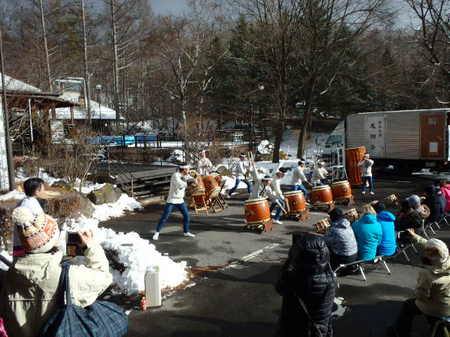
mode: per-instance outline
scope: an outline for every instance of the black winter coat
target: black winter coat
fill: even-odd
[[[429,207],[430,209],[430,215],[427,221],[430,222],[438,221],[443,216],[444,210],[443,204],[440,197],[437,193],[433,192],[435,193],[430,193],[424,201],[423,203]]]
[[[334,302],[336,281],[329,265],[329,252],[325,242],[321,236],[308,233],[301,233],[295,240],[290,250],[288,259],[282,269],[279,281],[276,286],[277,291],[283,296],[282,307],[277,336],[316,337],[331,337],[333,334],[331,318]],[[305,304],[314,324],[310,320],[301,306],[297,297],[301,298]]]
[[[395,229],[398,233],[400,231],[404,231],[408,229],[413,229],[420,230],[423,226],[423,219],[417,211],[413,210],[406,214],[405,213],[401,213],[396,217],[395,224]]]

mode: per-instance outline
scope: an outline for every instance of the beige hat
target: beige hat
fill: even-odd
[[[43,213],[34,216],[30,209],[26,207],[17,207],[12,214],[12,222],[16,227],[18,235],[26,252],[29,253],[44,253],[50,251],[57,243],[59,239],[59,230],[55,219]]]

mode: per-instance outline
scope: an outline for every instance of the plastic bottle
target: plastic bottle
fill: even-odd
[[[147,269],[145,276],[145,295],[147,302],[147,307],[160,307],[162,304],[161,291],[159,277],[159,266],[154,266]]]

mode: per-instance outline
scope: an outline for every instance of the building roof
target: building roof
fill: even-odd
[[[75,102],[68,101],[61,98],[56,94],[46,93],[40,92],[32,93],[34,92],[12,91],[7,91],[8,106],[11,107],[21,108],[24,109],[28,107],[28,101],[31,100],[32,105],[40,109],[53,108],[61,108],[74,106],[78,106],[79,104]]]
[[[24,82],[13,78],[5,74],[5,81],[6,89],[9,91],[17,91],[30,92],[37,93],[42,91],[39,88],[35,87]],[[0,79],[0,89],[3,89],[2,82]],[[0,75],[1,77],[1,72]]]
[[[116,120],[116,111],[106,106],[100,104],[96,101],[90,99],[91,113],[91,119],[96,120]],[[60,120],[71,120],[71,115],[70,108],[55,108],[56,118]],[[73,108],[74,120],[82,120],[87,119],[87,108],[80,106]],[[59,97],[69,101],[78,102],[80,94],[73,92],[67,92]]]

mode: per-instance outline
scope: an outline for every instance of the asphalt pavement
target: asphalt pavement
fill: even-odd
[[[274,287],[281,266],[286,258],[291,242],[291,233],[297,231],[308,231],[320,219],[326,217],[326,213],[312,212],[309,220],[302,222],[284,220],[284,225],[275,225],[273,231],[260,234],[244,230],[244,209],[243,205],[246,195],[242,194],[228,201],[229,206],[224,212],[208,215],[192,215],[191,231],[197,235],[194,239],[182,237],[181,215],[174,213],[162,231],[159,241],[153,242],[160,252],[166,253],[176,261],[187,261],[189,266],[198,267],[204,271],[192,279],[188,287],[165,295],[162,307],[145,311],[133,310],[129,316],[130,325],[128,336],[212,337],[221,336],[240,337],[257,336],[262,337],[274,335],[280,310],[281,300]],[[404,300],[413,296],[413,291],[420,268],[418,255],[410,251],[411,262],[407,262],[402,255],[387,261],[393,274],[389,274],[381,265],[366,273],[367,282],[363,281],[360,275],[353,275],[341,278],[337,296],[344,297],[345,313],[335,319],[335,336],[354,336],[367,337],[384,336],[388,326],[392,324]],[[144,238],[151,240],[152,233],[162,212],[162,205],[153,205],[140,212],[101,224],[117,231],[136,231]],[[411,179],[377,180],[376,196],[363,195],[357,190],[353,191],[358,204],[382,199],[393,192],[402,197],[421,191],[427,182],[411,177]],[[426,323],[420,319],[416,322],[415,336],[424,336]],[[450,231],[443,229],[438,233],[438,237],[450,242]]]

